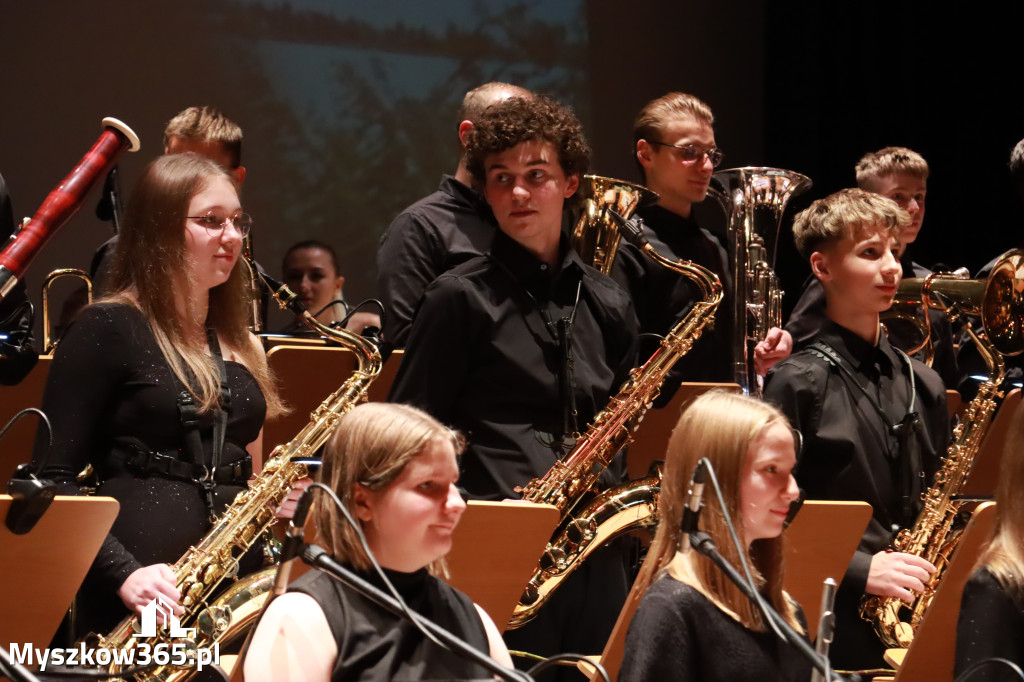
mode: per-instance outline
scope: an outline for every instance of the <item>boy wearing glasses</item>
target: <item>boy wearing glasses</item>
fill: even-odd
[[[859,616],[860,601],[866,594],[912,601],[936,568],[919,556],[887,550],[898,529],[912,526],[921,508],[921,497],[937,471],[950,435],[943,382],[933,370],[892,347],[880,327],[879,314],[890,306],[901,278],[900,239],[912,220],[892,199],[858,189],[847,189],[817,201],[796,216],[793,229],[798,252],[807,259],[826,296],[825,318],[811,345],[777,364],[765,378],[764,399],[777,404],[804,439],[794,476],[809,500],[864,500],[872,505],[872,518],[840,584],[836,601],[836,632],[829,656],[837,669],[883,668],[883,647],[870,624]]]
[[[924,158],[915,151],[901,147],[887,147],[863,156],[856,165],[856,179],[858,188],[885,196],[893,200],[909,214],[911,221],[900,236],[902,278],[927,277],[931,271],[910,259],[906,248],[918,238],[924,217],[929,167]],[[818,332],[825,317],[825,296],[819,281],[811,275],[785,326],[793,336],[795,345],[799,348],[808,344]],[[947,317],[940,311],[928,310],[929,324],[934,354],[932,366],[939,374],[948,388],[956,388],[960,376],[953,344],[951,327]],[[904,328],[890,325],[888,332],[890,342],[907,351],[913,344],[913,339]]]
[[[634,125],[635,156],[645,185],[660,196],[657,204],[640,209],[637,213],[645,223],[645,234],[653,247],[668,258],[690,260],[711,270],[722,281],[725,297],[712,329],[706,329],[691,351],[677,363],[664,388],[659,402],[668,401],[681,380],[721,382],[732,381],[732,316],[728,313],[734,293],[727,251],[718,238],[694,219],[693,206],[705,200],[714,168],[722,162],[722,153],[715,144],[712,113],[707,104],[692,95],[675,92],[651,101],[639,112]],[[622,243],[613,270],[613,277],[631,292],[643,333],[665,335],[700,296],[688,280],[656,263],[630,244]],[[762,373],[789,353],[792,341],[788,333],[774,328],[755,350],[758,371]]]

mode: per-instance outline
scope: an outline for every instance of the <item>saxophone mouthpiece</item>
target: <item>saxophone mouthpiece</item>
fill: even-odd
[[[267,274],[261,270],[258,274],[282,308],[285,308],[300,318],[309,315],[305,306],[294,292],[286,285]]]
[[[640,217],[635,216],[627,220],[614,209],[608,208],[608,213],[612,217],[623,237],[632,244],[642,250],[648,244],[648,240],[644,237],[643,233],[644,223]]]

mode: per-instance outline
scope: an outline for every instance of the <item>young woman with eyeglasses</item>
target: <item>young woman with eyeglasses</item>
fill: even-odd
[[[90,631],[105,633],[131,611],[138,612],[156,597],[182,610],[170,565],[208,531],[210,515],[221,511],[247,483],[254,458],[259,459],[264,418],[283,411],[261,346],[247,328],[248,279],[239,260],[243,237],[251,228],[251,219],[243,212],[232,176],[215,162],[191,153],[159,157],[147,167],[130,200],[111,270],[111,294],[80,312],[58,345],[47,381],[42,407],[54,425],[52,448],[41,428],[33,457],[43,477],[58,481],[64,494],[77,494],[76,478],[90,463],[95,471],[96,493],[117,498],[121,510],[77,597],[79,636]]]

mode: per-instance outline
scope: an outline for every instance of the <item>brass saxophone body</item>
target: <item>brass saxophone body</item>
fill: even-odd
[[[701,288],[703,300],[697,302],[687,315],[679,321],[644,365],[631,371],[630,376],[567,456],[558,462],[541,478],[532,480],[522,491],[523,500],[554,505],[560,511],[562,520],[526,587],[509,623],[508,628],[517,628],[532,619],[553,591],[601,544],[627,531],[656,523],[661,471],[596,495],[578,514],[573,514],[585,496],[593,490],[601,473],[620,450],[630,442],[649,406],[657,397],[667,374],[677,360],[688,352],[706,327],[712,324],[723,295],[722,285],[714,272],[687,261],[671,261],[658,254],[640,235],[641,224],[637,221],[620,224],[627,238],[644,240],[638,246],[659,263],[688,277]]]
[[[1024,293],[1024,252],[1010,251],[1002,257],[987,280],[965,280],[949,275],[935,275],[920,281],[920,298],[930,307],[944,310],[953,318],[966,314],[981,317],[981,329],[976,331],[968,321],[965,327],[988,366],[988,374],[955,430],[947,453],[931,487],[922,496],[923,506],[912,527],[899,532],[892,546],[895,551],[916,555],[930,561],[938,570],[911,604],[894,597],[867,596],[862,600],[860,612],[862,618],[871,622],[878,637],[890,648],[907,648],[913,640],[914,634],[929,606],[963,530],[962,514],[965,503],[954,498],[964,487],[985,434],[1003,396],[1004,365],[1002,357],[1024,352]]]
[[[308,424],[288,443],[277,447],[248,489],[240,493],[203,539],[184,554],[172,567],[186,612],[180,619],[181,628],[195,628],[192,638],[170,640],[162,629],[155,638],[135,636],[140,626],[138,616],[127,617],[109,635],[95,638],[99,647],[127,652],[145,643],[152,652],[161,643],[184,644],[187,651],[211,647],[216,643],[232,641],[251,624],[271,588],[273,576],[263,571],[238,581],[215,601],[211,598],[224,579],[235,577],[239,560],[275,521],[276,511],[296,482],[308,474],[307,465],[301,461],[312,456],[329,438],[344,415],[365,398],[368,387],[381,371],[382,359],[374,344],[353,333],[324,326],[304,311],[301,315],[309,326],[337,341],[356,355],[358,368],[344,384],[315,409]],[[178,667],[169,664],[130,677],[143,680],[187,680],[195,674],[195,669]],[[281,284],[274,294],[283,307],[295,301],[295,295]],[[114,663],[109,671],[116,674],[123,668]]]

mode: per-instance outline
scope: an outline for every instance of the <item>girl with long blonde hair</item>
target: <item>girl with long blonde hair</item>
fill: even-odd
[[[41,431],[33,458],[45,466],[41,476],[57,481],[66,493],[77,494],[76,475],[91,464],[96,474],[97,494],[112,496],[120,502],[120,512],[80,591],[77,608],[81,632],[106,632],[131,611],[137,612],[158,597],[182,614],[175,576],[168,566],[205,535],[212,518],[243,489],[260,454],[264,416],[283,411],[260,344],[247,328],[249,294],[240,260],[242,239],[251,227],[251,219],[243,213],[233,176],[218,164],[194,153],[159,157],[146,168],[130,199],[110,274],[113,294],[78,313],[58,345],[47,379],[42,407],[53,422],[52,448]]]
[[[647,560],[637,580],[640,589],[645,591],[629,629],[620,680],[707,681],[809,680],[810,664],[771,632],[758,608],[706,557],[685,546],[680,526],[689,482],[700,459],[708,458],[726,501],[723,509],[709,482],[705,489],[699,527],[715,538],[719,551],[732,565],[740,566],[740,555],[729,537],[726,515],[733,520],[747,562],[762,598],[799,632],[806,631],[797,604],[782,590],[782,532],[790,506],[800,495],[791,473],[796,463],[794,433],[783,415],[774,407],[745,396],[715,391],[698,398],[684,411],[670,438],[662,483],[659,526]]]

